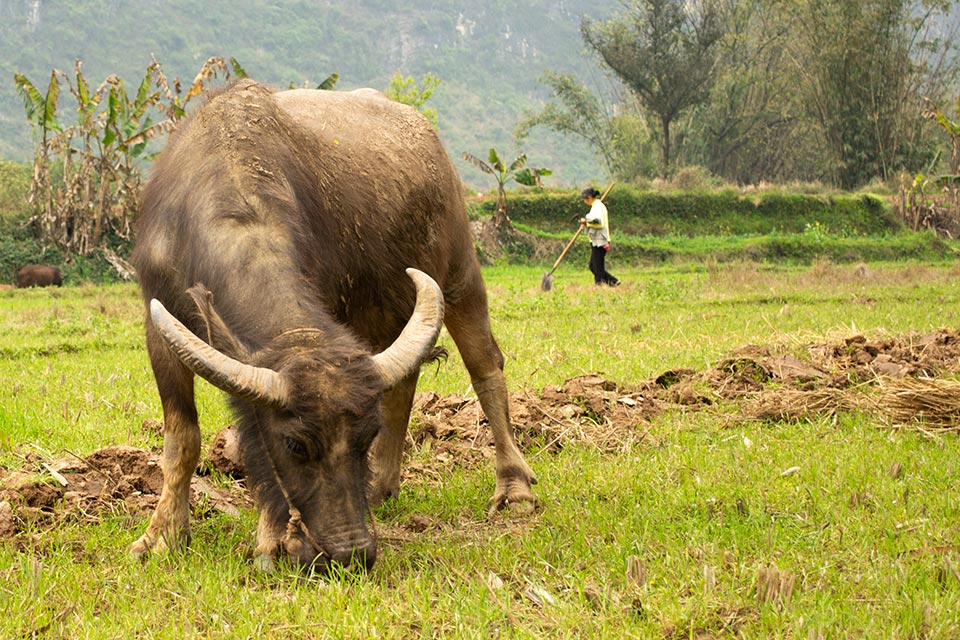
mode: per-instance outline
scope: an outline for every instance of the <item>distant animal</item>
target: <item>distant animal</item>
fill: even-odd
[[[0,284],[0,290],[10,289],[14,288],[12,284],[8,284],[2,283],[4,284]]]
[[[29,264],[18,269],[15,276],[16,286],[20,288],[35,287],[62,286],[63,278],[60,269],[54,266],[35,264]]]
[[[154,167],[142,196],[136,247],[132,256],[148,310],[146,341],[164,412],[164,488],[146,532],[130,548],[135,557],[189,542],[190,478],[198,461],[201,443],[193,386],[195,373],[228,393],[238,418],[241,458],[260,512],[255,562],[268,570],[282,552],[302,566],[324,571],[332,566],[371,568],[378,552],[368,508],[397,493],[408,420],[421,364],[431,355],[443,321],[463,358],[496,442],[496,488],[489,507],[534,506],[534,475],[520,453],[510,426],[503,357],[490,328],[486,293],[466,215],[460,181],[433,128],[419,113],[372,90],[345,92],[299,89],[278,92],[245,79],[212,98],[176,130]]]

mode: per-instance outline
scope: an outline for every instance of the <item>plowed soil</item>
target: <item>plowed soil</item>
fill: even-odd
[[[896,390],[898,380],[953,379],[960,370],[960,332],[945,330],[871,340],[859,335],[828,343],[812,344],[803,349],[748,345],[735,351],[707,371],[672,370],[640,383],[615,382],[596,375],[580,376],[541,390],[515,392],[510,399],[512,421],[520,444],[527,451],[556,452],[573,442],[611,452],[657,443],[651,421],[665,411],[708,411],[723,405],[725,418],[736,421],[795,419],[846,410],[871,411],[890,426],[905,426],[885,416],[885,397]],[[159,452],[124,446],[110,446],[83,457],[67,454],[54,457],[27,446],[20,449],[22,464],[12,469],[0,469],[0,539],[14,537],[26,530],[44,530],[64,521],[96,522],[105,513],[145,514],[155,507],[163,483]],[[427,480],[441,476],[448,467],[488,465],[494,456],[492,438],[475,397],[417,395],[408,438],[408,450],[431,454],[411,456],[403,468],[406,479]],[[218,512],[233,514],[253,504],[242,482],[243,470],[236,453],[236,431],[230,426],[219,432],[191,484],[195,518]],[[960,408],[949,406],[935,424],[954,430],[960,422]],[[212,469],[236,481],[214,483],[207,473]],[[159,429],[157,422],[146,421],[143,429]],[[934,411],[925,403],[928,417]]]

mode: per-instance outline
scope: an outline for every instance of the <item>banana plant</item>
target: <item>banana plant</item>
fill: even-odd
[[[61,131],[62,129],[57,120],[56,115],[60,91],[60,78],[63,74],[55,68],[51,74],[46,93],[42,94],[30,80],[23,74],[18,72],[14,74],[16,90],[23,100],[27,118],[32,125],[40,129],[44,141],[46,140],[48,131]]]
[[[549,169],[541,168],[526,167],[517,172],[514,178],[516,182],[522,185],[539,189],[543,189],[542,178],[553,174]]]
[[[246,77],[246,73],[235,59],[211,58],[206,61],[184,94],[179,80],[169,81],[155,57],[132,95],[121,78],[111,74],[94,91],[81,70],[82,61],[76,60],[73,80],[61,71],[53,70],[45,94],[19,72],[14,77],[17,91],[23,99],[28,121],[41,132],[42,138],[34,164],[31,198],[44,241],[53,243],[69,252],[84,255],[101,248],[109,231],[122,238],[128,238],[141,184],[139,160],[146,157],[149,140],[172,129],[185,114],[187,102],[205,90],[214,77]],[[56,117],[63,81],[77,101],[77,121],[69,126],[62,126]],[[62,165],[56,181],[50,178],[54,160]]]
[[[541,186],[539,177],[549,175],[550,171],[544,168],[524,169],[527,160],[526,153],[521,153],[508,165],[494,148],[490,148],[487,162],[467,152],[463,152],[462,157],[471,163],[483,172],[493,176],[497,182],[498,193],[495,213],[493,219],[493,223],[496,228],[512,228],[512,224],[509,219],[505,188],[506,184],[511,181],[530,186]]]
[[[317,86],[317,90],[333,90],[339,79],[339,73],[332,73]]]
[[[936,122],[947,134],[950,138],[951,144],[951,153],[950,168],[952,173],[956,174],[960,173],[960,120],[953,121],[935,104],[928,98],[924,97],[925,105],[924,116]],[[960,97],[958,97],[956,103],[956,113],[960,117]]]
[[[339,79],[339,74],[336,73],[331,74],[315,87],[316,90],[333,90]],[[299,88],[305,89],[310,87],[311,83],[308,81],[304,81],[301,86],[292,81],[288,84],[287,88],[291,90]]]
[[[154,124],[149,112],[161,100],[160,91],[152,90],[154,76],[149,67],[133,99],[129,97],[123,81],[115,76],[108,78],[110,86],[106,111],[103,116],[103,135],[101,142],[106,148],[115,144],[128,161],[143,155],[148,141],[170,128],[172,122],[168,120]]]

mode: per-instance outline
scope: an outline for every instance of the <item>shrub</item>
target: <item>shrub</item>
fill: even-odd
[[[24,218],[27,214],[29,205],[28,200],[31,176],[31,170],[29,166],[10,161],[0,160],[0,219],[7,220]]]

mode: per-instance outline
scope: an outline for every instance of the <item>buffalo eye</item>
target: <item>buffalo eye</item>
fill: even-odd
[[[299,458],[307,458],[307,447],[300,441],[290,437],[285,437],[285,446],[288,452],[292,455]]]

